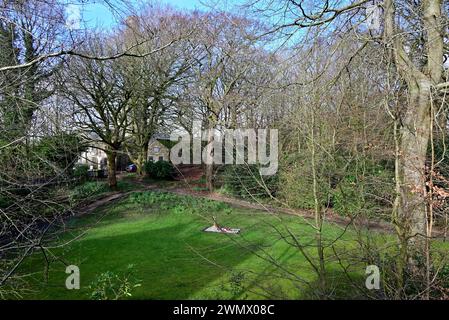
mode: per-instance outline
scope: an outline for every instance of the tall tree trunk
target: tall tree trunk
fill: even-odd
[[[116,150],[112,150],[106,152],[108,163],[108,182],[109,186],[112,190],[116,190],[117,188],[116,168],[116,160],[117,154]]]
[[[415,251],[423,253],[425,248],[426,224],[427,215],[426,194],[426,159],[431,127],[430,110],[430,82],[423,80],[415,87],[409,88],[409,104],[403,122],[401,129],[401,138],[400,151],[401,157],[399,162],[402,181],[401,186],[401,196],[400,207],[398,213],[399,222],[402,228],[401,241],[402,245],[408,246],[408,251],[411,255]]]
[[[400,248],[397,264],[397,277],[398,281],[397,298],[402,298],[407,279],[406,275],[407,269],[415,274],[422,274],[424,270],[420,266],[418,257],[426,258],[427,275],[429,276],[430,269],[429,235],[428,230],[429,202],[426,183],[428,179],[428,173],[426,167],[427,152],[432,129],[431,110],[430,82],[423,78],[417,86],[409,85],[409,100],[406,112],[404,116],[400,130],[400,144],[396,171],[400,180],[398,184],[399,194],[395,206],[394,222],[396,227]]]
[[[206,168],[205,172],[206,178],[206,186],[209,191],[212,192],[214,188],[213,183],[213,167],[214,169],[213,160],[213,155],[211,151],[212,150],[207,150],[207,156],[210,157],[206,164]],[[213,143],[213,130],[209,130],[208,141],[208,145],[212,143]]]
[[[206,177],[206,186],[209,191],[212,192],[214,188],[213,181],[213,177],[214,165],[213,161],[214,155],[215,150],[211,147],[214,140],[214,130],[217,124],[218,120],[218,118],[215,114],[211,114],[208,119],[208,138],[207,143],[208,141],[207,147],[208,149],[206,150],[207,154],[206,167],[205,173]]]
[[[135,163],[137,167],[137,171],[138,175],[143,176],[144,174],[144,165],[148,158],[148,152],[149,140],[145,145],[140,148],[137,158],[135,162]]]
[[[402,40],[403,31],[397,26],[395,0],[384,0],[384,14],[385,18],[384,33],[387,46],[390,50],[392,59],[399,74],[406,83],[408,92],[408,104],[405,108],[405,113],[401,119],[399,160],[396,164],[400,179],[399,184],[399,194],[396,199],[393,217],[401,246],[401,254],[399,270],[401,274],[406,266],[416,266],[415,254],[428,255],[427,236],[428,207],[426,193],[426,158],[430,135],[432,129],[431,112],[431,105],[432,101],[431,88],[441,82],[444,46],[441,23],[442,0],[423,0],[420,4],[424,34],[423,53],[426,57],[426,64],[424,68],[415,64],[413,60],[408,54]]]

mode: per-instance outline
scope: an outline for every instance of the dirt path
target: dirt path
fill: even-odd
[[[145,185],[136,181],[140,188],[130,191],[113,191],[102,195],[98,198],[86,204],[82,205],[78,207],[76,216],[87,214],[91,213],[98,208],[118,201],[126,197],[131,194],[136,192],[140,192],[153,189],[156,187],[152,186]]]
[[[77,211],[77,215],[87,214],[90,213],[96,209],[100,207],[118,200],[123,198],[129,194],[118,191],[116,192],[109,193],[98,199],[92,202],[87,205],[80,207]]]

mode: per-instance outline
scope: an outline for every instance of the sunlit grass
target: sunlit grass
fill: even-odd
[[[39,251],[23,265],[21,272],[26,273],[33,272],[31,288],[34,292],[25,298],[52,299],[88,299],[90,292],[89,286],[99,274],[106,271],[121,272],[130,264],[135,265],[135,276],[143,282],[133,293],[134,299],[216,299],[279,298],[287,299],[306,298],[310,296],[308,284],[316,281],[316,274],[299,250],[285,241],[292,242],[287,233],[293,233],[305,248],[306,253],[316,260],[315,231],[304,218],[283,215],[275,216],[259,211],[231,207],[225,203],[166,193],[138,192],[116,204],[71,221],[61,243],[81,234],[81,238],[64,247],[51,250],[56,258],[51,262],[47,281],[45,281],[44,257]],[[337,295],[349,296],[353,294],[345,282],[346,278],[333,255],[333,251],[330,246],[326,252],[331,261],[327,264],[330,285]],[[358,249],[354,239],[355,233],[334,225],[328,225],[323,232],[329,244],[332,239],[340,238],[339,247],[350,252]],[[81,277],[81,290],[69,290],[65,289],[65,264],[79,265]],[[241,235],[216,234],[203,232],[204,228],[211,225],[214,217],[224,226],[241,228]],[[351,270],[355,280],[364,272],[363,266],[357,266]]]

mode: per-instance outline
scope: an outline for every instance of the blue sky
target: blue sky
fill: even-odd
[[[113,27],[116,23],[116,19],[108,6],[103,3],[105,2],[98,0],[94,3],[90,3],[84,6],[81,13],[84,21],[86,21],[88,27],[92,27],[99,26],[103,28],[108,28]],[[168,4],[178,9],[191,10],[197,9],[202,10],[207,10],[208,8],[202,4],[201,5],[201,0],[153,0],[152,3]],[[142,0],[135,0],[135,2],[146,2],[148,1]],[[134,2],[134,0],[130,1]]]

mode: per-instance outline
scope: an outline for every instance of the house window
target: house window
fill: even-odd
[[[154,147],[153,150],[153,152],[157,153],[160,152],[160,148],[158,147]]]
[[[160,156],[159,159],[159,161],[163,161],[164,160],[163,156]]]
[[[153,156],[150,156],[149,159],[149,161],[153,162],[154,161]]]

